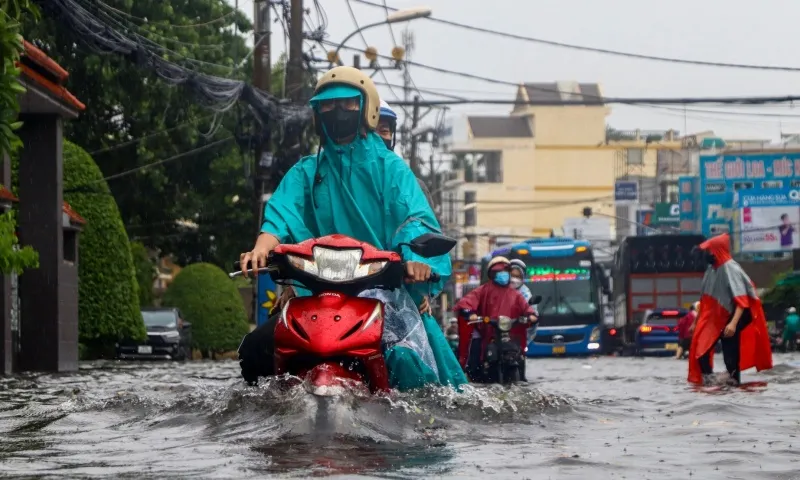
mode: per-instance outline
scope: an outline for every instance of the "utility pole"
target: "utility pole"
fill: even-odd
[[[303,0],[291,0],[290,13],[289,38],[289,56],[286,73],[286,96],[294,102],[299,102],[303,100],[303,95],[305,83],[305,79],[303,63],[303,23],[304,17]]]
[[[254,60],[253,83],[255,87],[267,92],[271,91],[271,85],[270,4],[270,0],[254,0]],[[266,187],[273,164],[273,158],[269,142],[269,137],[262,129],[262,134],[258,137],[255,152],[255,161],[253,177],[254,186],[254,215],[256,223],[256,236],[260,233],[263,221]],[[253,293],[253,318],[258,324],[258,302],[259,296],[258,283],[258,274],[252,283]]]
[[[405,133],[410,136],[410,144],[411,144],[409,158],[410,166],[415,175],[419,178],[420,174],[420,168],[418,154],[417,155],[418,144],[417,135],[414,134],[414,130],[418,127],[420,112],[420,98],[418,95],[414,97],[414,103],[412,113],[412,123],[410,132]]]
[[[403,96],[406,106],[410,99],[412,82],[409,70],[409,63],[414,47],[414,37],[412,32],[406,28],[402,34],[402,41],[405,52],[403,67]],[[411,140],[411,135],[409,127],[409,120],[407,115],[405,115],[401,131],[401,150],[405,156],[409,156],[409,151]]]
[[[254,46],[255,50],[254,57],[253,85],[257,88],[269,92],[271,88],[271,59],[270,36],[270,0],[255,0],[254,5]],[[272,165],[272,155],[266,137],[262,136],[256,146],[254,184],[254,190],[256,197],[254,206],[258,233],[262,223],[265,190],[268,170]]]

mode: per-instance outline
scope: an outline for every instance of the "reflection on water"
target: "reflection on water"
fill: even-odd
[[[78,374],[28,376],[0,379],[0,477],[218,478],[328,476],[386,478],[431,477],[487,478],[788,478],[789,472],[800,472],[800,439],[800,357],[776,356],[776,368],[770,372],[745,374],[744,381],[756,382],[743,389],[695,390],[685,384],[686,363],[668,359],[603,358],[529,361],[530,386],[470,388],[459,396],[445,389],[376,398],[353,394],[335,398],[316,398],[278,379],[251,389],[240,384],[236,362],[169,364],[99,363],[84,365]]]

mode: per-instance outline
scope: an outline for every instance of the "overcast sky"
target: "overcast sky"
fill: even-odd
[[[800,0],[764,0],[756,3],[739,0],[673,0],[669,2],[622,0],[493,0],[489,2],[476,0],[387,0],[390,7],[405,8],[423,5],[433,8],[433,17],[529,36],[589,46],[653,55],[719,62],[800,66],[797,47]],[[551,47],[465,30],[421,19],[408,23],[416,38],[413,61],[513,82],[545,82],[563,80],[601,83],[607,97],[667,97],[791,95],[800,93],[800,73],[789,73],[695,66],[642,60]],[[685,117],[680,106],[669,110],[648,107],[614,106],[607,123],[618,129],[675,129],[692,132],[711,129],[727,137],[777,139],[780,132],[800,132],[800,114],[790,105],[763,107],[690,107]],[[416,86],[474,98],[514,98],[515,88],[411,67]],[[319,0],[328,17],[328,40],[338,42],[355,29],[345,0]],[[388,56],[393,45],[388,25],[365,30],[366,40]],[[382,9],[351,2],[360,25],[380,20],[386,14]],[[459,114],[505,114],[509,107],[473,105],[453,108]],[[281,27],[274,25],[272,43],[275,56],[285,48]],[[716,112],[768,112],[788,117],[750,116]],[[402,84],[402,74],[398,71],[386,72],[391,84]],[[239,0],[239,7],[252,15],[252,0]],[[313,2],[306,0],[306,7],[311,9],[310,22],[318,25]],[[356,35],[347,45],[363,47],[362,39]],[[393,25],[398,43],[404,24]],[[391,103],[392,94],[382,86],[381,95]],[[341,57],[350,64],[352,51]],[[437,98],[427,93],[425,99]]]

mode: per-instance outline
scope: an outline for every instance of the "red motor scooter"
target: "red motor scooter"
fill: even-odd
[[[312,292],[312,296],[292,298],[283,306],[274,336],[275,375],[290,374],[304,380],[311,393],[322,395],[333,393],[337,387],[364,385],[373,393],[390,390],[389,378],[384,359],[382,343],[384,324],[384,307],[381,300],[357,297],[359,293],[369,289],[392,290],[404,286],[405,267],[399,253],[379,250],[368,244],[343,235],[335,234],[294,244],[280,244],[269,254],[267,271],[276,283],[285,284],[293,280]],[[426,234],[406,244],[414,253],[427,258],[447,254],[456,244],[455,240],[437,234]],[[439,275],[431,274],[430,282],[439,281]]]

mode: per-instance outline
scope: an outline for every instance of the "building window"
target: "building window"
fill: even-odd
[[[477,225],[477,215],[476,192],[472,191],[465,191],[464,196],[464,227],[473,227]]]
[[[63,229],[63,261],[74,264],[77,260],[78,248],[78,231],[71,229]]]
[[[468,154],[463,157],[463,165],[465,176],[466,183],[503,183],[502,152],[482,152],[484,153]]]
[[[662,202],[673,203],[678,203],[678,194],[679,196],[678,182],[676,181],[661,182],[661,190],[660,194]]]

